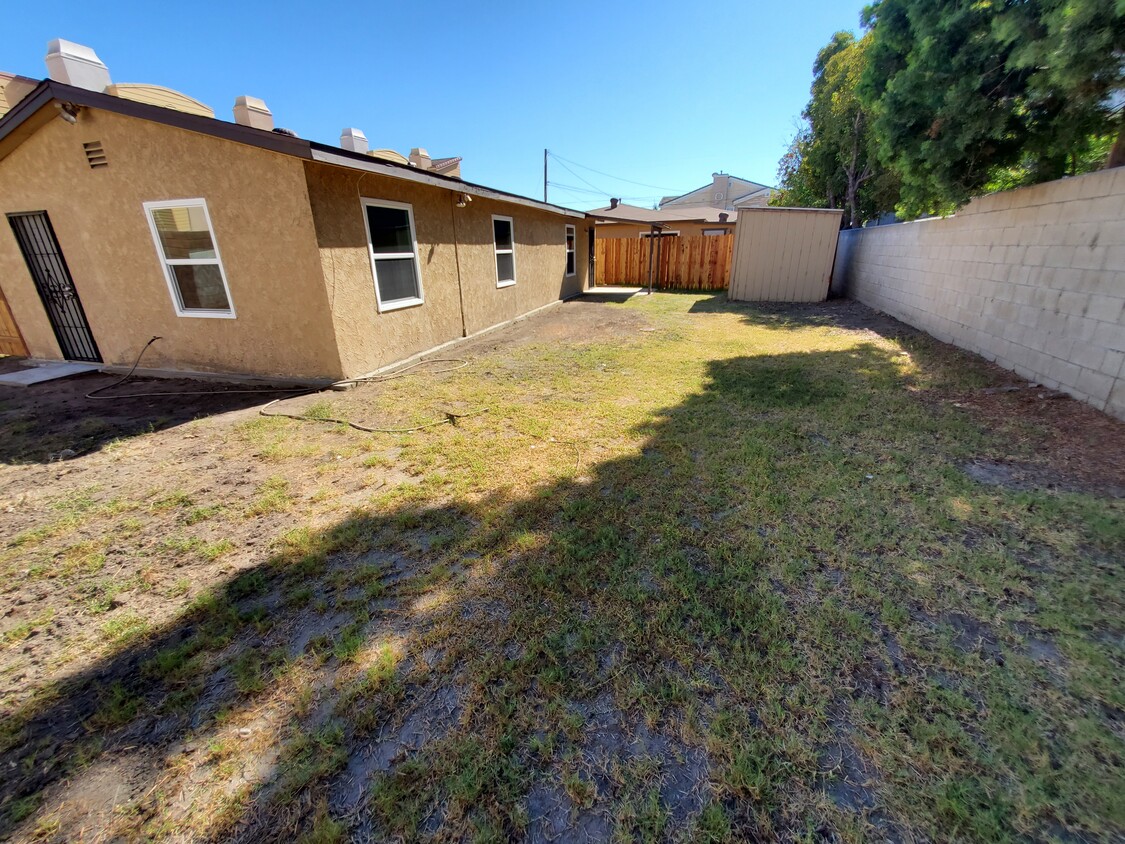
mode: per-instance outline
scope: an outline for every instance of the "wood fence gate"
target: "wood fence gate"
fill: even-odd
[[[28,351],[20,332],[13,318],[9,307],[2,290],[0,290],[0,355],[6,355],[27,356]]]
[[[682,237],[678,236],[619,238],[598,238],[595,242],[595,284],[600,285],[629,285],[648,286],[651,254],[653,287],[659,289],[726,290],[732,259],[735,235],[726,235]]]

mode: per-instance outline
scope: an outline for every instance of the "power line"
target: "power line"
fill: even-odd
[[[551,181],[548,182],[549,187],[555,188],[563,191],[581,194],[601,197],[605,196],[604,192],[592,190],[584,188]],[[642,195],[640,196],[627,196],[617,197],[623,201],[628,200],[638,201],[654,199],[658,198],[658,195]]]
[[[566,170],[585,184],[592,188],[604,196],[610,196],[611,193],[604,190],[598,186],[592,183],[573,170],[560,160],[558,163]]]
[[[679,189],[665,186],[659,186],[627,179],[595,169],[563,157],[552,152],[548,154],[560,163],[567,162],[581,168],[615,180],[641,186],[648,187],[663,191],[679,191]],[[681,190],[677,195],[683,194]]]

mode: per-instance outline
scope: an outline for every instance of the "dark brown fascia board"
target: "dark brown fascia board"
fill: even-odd
[[[334,160],[325,162],[323,157],[314,156],[314,160],[345,166],[340,160],[356,161],[355,167],[410,181],[421,182],[479,195],[503,201],[509,201],[572,217],[583,218],[587,216],[585,212],[537,200],[510,192],[466,181],[460,178],[417,168],[411,165],[375,158],[368,155],[310,140],[311,151],[328,155]]]
[[[0,141],[14,132],[44,106],[55,101],[116,113],[216,137],[310,160],[309,141],[269,131],[135,101],[68,85],[50,80],[43,80],[37,88],[0,120]]]
[[[79,88],[48,80],[47,83],[55,99],[87,107],[100,109],[217,137],[285,154],[307,159],[311,158],[308,141],[279,133],[247,126],[210,117],[201,116]]]
[[[38,87],[0,120],[0,142],[15,131],[42,108],[52,101],[71,103],[80,106],[108,111],[257,147],[307,160],[314,160],[313,150],[329,153],[336,159],[355,160],[357,169],[369,169],[376,163],[380,171],[394,178],[398,170],[404,180],[417,180],[421,174],[453,190],[461,190],[508,199],[565,215],[580,218],[585,216],[584,212],[535,200],[512,193],[468,182],[457,178],[371,157],[365,154],[282,134],[139,102],[71,86],[48,79],[42,81]],[[368,167],[359,167],[360,161]]]
[[[0,142],[12,133],[42,107],[53,99],[47,81],[43,81],[29,94],[8,111],[0,120]]]

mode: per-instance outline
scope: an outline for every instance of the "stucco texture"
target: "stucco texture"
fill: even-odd
[[[588,256],[585,220],[476,196],[465,208],[456,207],[457,191],[316,162],[306,162],[308,189],[342,367],[352,378],[458,338],[500,324],[542,306],[580,292],[586,287]],[[364,221],[362,199],[386,200],[412,206],[425,301],[419,305],[379,313]],[[492,224],[493,213],[513,218],[517,284],[497,289]],[[565,226],[576,225],[576,276],[565,278]]]
[[[0,213],[47,211],[105,363],[127,366],[151,335],[163,337],[145,354],[144,367],[310,378],[338,377],[343,374],[317,248],[302,162],[296,158],[108,112],[85,109],[76,126],[52,119],[0,162]],[[142,204],[147,201],[206,198],[237,319],[177,317]],[[53,359],[62,355],[10,226],[0,227],[0,283],[33,357]],[[91,170],[82,143],[100,140],[110,165]]]

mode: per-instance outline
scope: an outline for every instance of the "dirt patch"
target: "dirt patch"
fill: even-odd
[[[970,391],[958,391],[934,395],[935,400],[970,412],[987,426],[1004,433],[1012,453],[1034,453],[1034,460],[977,458],[962,469],[976,480],[1013,489],[1054,489],[1066,492],[1078,492],[1125,499],[1125,423],[1065,395],[1025,382],[1012,383],[1012,373],[990,364],[981,364],[989,373],[991,385]]]
[[[641,338],[646,330],[652,327],[651,320],[638,311],[623,309],[619,304],[594,298],[580,298],[547,309],[530,318],[518,321],[500,330],[486,334],[456,347],[457,351],[449,354],[466,355],[478,355],[487,350],[492,350],[506,346],[551,343],[602,343],[616,340]]]
[[[1039,465],[1023,462],[976,459],[962,464],[960,468],[972,480],[988,486],[997,486],[1016,491],[1039,490],[1052,490],[1066,492],[1088,492],[1091,488],[1077,476],[1060,472],[1048,465]],[[1125,498],[1125,486],[1103,485],[1098,487],[1106,495],[1116,498]]]
[[[551,765],[544,779],[536,783],[526,797],[529,842],[583,841],[608,841],[620,820],[628,815],[624,805],[639,796],[637,789],[654,789],[665,819],[664,836],[671,839],[686,828],[710,800],[709,759],[703,748],[689,746],[663,732],[656,732],[622,712],[607,693],[591,701],[574,704],[572,709],[586,721],[583,734],[576,746],[562,752],[568,762]],[[648,779],[639,784],[630,779],[631,767],[654,762],[656,767],[645,768]]]

